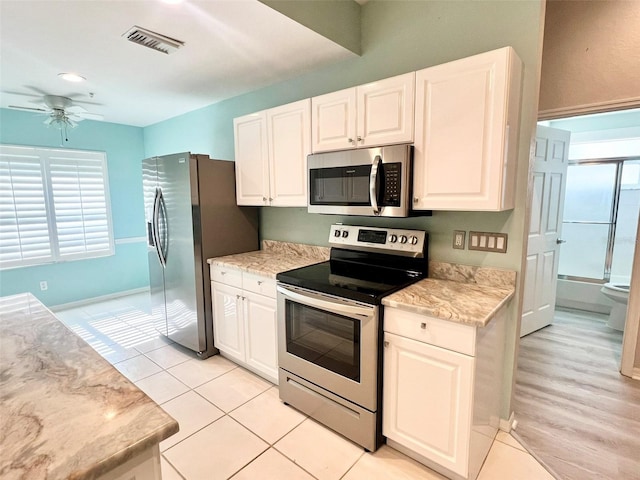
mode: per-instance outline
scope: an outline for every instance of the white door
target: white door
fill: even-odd
[[[414,107],[415,72],[389,78],[357,87],[357,147],[367,147],[400,143],[409,143],[413,141],[414,129]]]
[[[257,113],[240,117],[234,119],[234,133],[236,172],[236,196],[238,205],[251,205],[260,206],[269,204],[269,172],[267,142],[266,113],[262,111]]]
[[[213,321],[214,333],[214,345],[227,356],[241,361],[245,360],[244,322],[242,320],[242,290],[235,287],[222,284],[216,282],[212,282]]]
[[[469,356],[385,332],[385,339],[383,370],[383,435],[421,455],[466,478],[468,474],[469,460],[469,448],[474,367],[474,358]]]
[[[356,147],[356,88],[350,88],[312,98],[312,111],[311,115],[312,135],[312,149],[313,153],[335,150],[342,150]]]
[[[277,330],[276,299],[244,291],[244,308],[246,356],[246,363],[264,374],[273,382],[277,384],[278,380],[277,347]]]
[[[417,210],[499,211],[514,208],[515,168],[520,92],[521,63],[511,47],[504,48],[421,70],[416,72],[416,93],[413,206]]]
[[[560,237],[561,232],[570,136],[570,132],[546,127],[537,126],[535,145],[530,223],[525,271],[525,279],[523,303],[523,311],[520,337],[551,324],[555,309],[559,252],[562,241]]]
[[[307,206],[307,155],[311,153],[311,123],[310,119],[311,107],[310,98],[267,110],[266,114],[268,138],[270,187],[271,197],[270,202],[271,206]]]

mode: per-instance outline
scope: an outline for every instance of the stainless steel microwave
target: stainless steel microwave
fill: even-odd
[[[308,213],[395,217],[407,217],[410,211],[411,189],[411,172],[413,152],[413,145],[396,145],[390,146],[312,154],[308,156],[309,201],[308,206]]]

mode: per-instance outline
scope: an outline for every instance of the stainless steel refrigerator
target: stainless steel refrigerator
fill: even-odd
[[[259,249],[257,208],[236,206],[234,162],[211,159],[207,156],[182,153],[143,159],[143,183],[147,232],[151,306],[151,311],[155,328],[170,339],[196,352],[203,359],[218,352],[214,347],[210,279],[207,258],[255,250]]]

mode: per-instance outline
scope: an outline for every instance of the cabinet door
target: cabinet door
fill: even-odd
[[[271,206],[307,206],[307,155],[311,153],[311,125],[310,121],[311,107],[310,98],[297,102],[267,110],[266,116],[267,122],[271,202]]]
[[[239,361],[245,361],[245,350],[244,325],[242,311],[242,290],[237,288],[212,281],[213,320],[214,334],[214,345],[226,355]]]
[[[416,116],[414,162],[414,209],[467,210],[499,211],[513,208],[517,149],[517,136],[519,117],[521,64],[511,47],[493,51],[422,70],[416,73]]]
[[[474,358],[468,356],[385,332],[383,406],[383,434],[409,449],[464,477],[468,476],[468,467]]]
[[[253,205],[257,206],[268,205],[269,200],[269,176],[268,161],[266,115],[264,111],[245,116],[234,119],[234,132],[236,175],[236,196],[238,205]]]
[[[389,78],[357,87],[357,147],[364,147],[413,142],[414,130],[414,106],[415,72]]]
[[[246,335],[246,360],[247,364],[260,371],[270,378],[273,383],[278,383],[277,340],[277,332],[276,299],[244,291],[244,316]]]
[[[356,88],[351,88],[312,98],[312,149],[314,153],[335,150],[342,150],[356,147]]]

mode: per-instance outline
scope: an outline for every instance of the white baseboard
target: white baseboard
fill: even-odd
[[[634,367],[632,371],[632,378],[636,380],[640,380],[640,367]]]
[[[111,300],[130,295],[144,293],[149,291],[149,287],[143,287],[139,288],[115,293],[81,300],[47,307],[53,312],[73,308],[81,307],[81,306],[99,302]]]
[[[499,429],[507,433],[511,432],[511,430],[515,428],[516,421],[515,420],[515,412],[512,411],[509,417],[509,419],[503,419],[501,418],[499,422]]]

